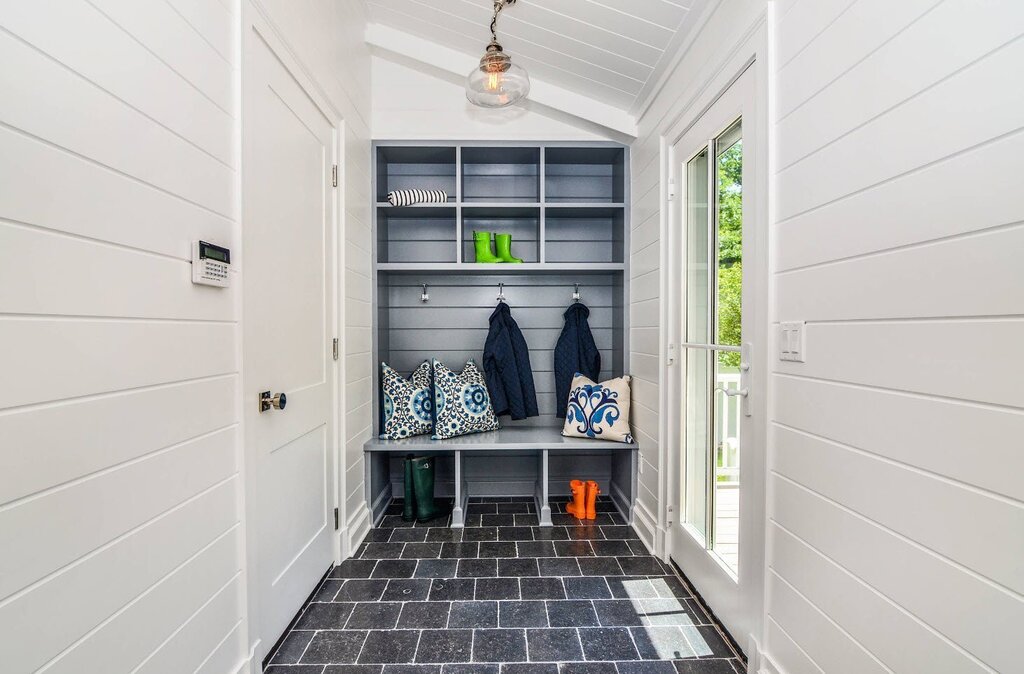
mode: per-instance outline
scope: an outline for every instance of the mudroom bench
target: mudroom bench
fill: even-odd
[[[467,435],[445,440],[433,440],[427,435],[397,440],[371,439],[364,444],[364,452],[377,455],[378,461],[367,460],[369,498],[375,523],[380,520],[395,493],[393,485],[399,471],[395,466],[407,454],[440,456],[450,461],[450,489],[440,488],[437,496],[455,496],[451,524],[454,529],[465,526],[470,489],[467,474],[467,460],[486,457],[485,470],[489,470],[488,491],[505,491],[501,493],[476,494],[483,496],[516,496],[523,487],[523,474],[515,469],[518,460],[531,458],[537,462],[532,491],[540,526],[552,526],[550,496],[567,494],[567,481],[562,479],[552,486],[551,464],[563,457],[578,457],[582,454],[603,455],[610,464],[610,470],[599,475],[581,471],[579,478],[601,477],[601,487],[612,499],[617,509],[627,523],[631,523],[636,493],[638,445],[562,436],[558,427],[506,427],[496,431]],[[503,487],[502,475],[507,472],[519,474],[505,482]]]

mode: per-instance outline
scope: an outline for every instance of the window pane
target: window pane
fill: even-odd
[[[682,510],[684,514],[684,521],[699,533],[701,544],[707,540],[707,511],[709,464],[709,449],[712,432],[710,417],[712,401],[710,397],[713,356],[713,351],[691,348],[686,350],[686,394],[684,437],[684,485]]]
[[[686,294],[686,341],[693,343],[708,343],[711,337],[709,273],[708,266],[710,255],[708,193],[708,152],[706,148],[688,162],[686,171],[687,197],[686,228],[686,246],[687,270],[685,282]]]

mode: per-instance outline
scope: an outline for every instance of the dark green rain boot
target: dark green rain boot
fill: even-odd
[[[523,260],[512,256],[511,251],[511,234],[495,234],[495,239],[497,256],[502,262],[509,263],[522,263]]]
[[[473,231],[475,255],[475,261],[478,263],[501,263],[503,260],[493,254],[491,238],[491,232],[483,232]]]
[[[404,491],[403,512],[402,517],[403,521],[412,521],[416,518],[415,513],[415,505],[413,481],[413,465],[414,455],[410,454],[404,458]]]
[[[434,501],[435,465],[434,457],[421,457],[410,460],[413,475],[412,480],[414,488],[416,504],[416,519],[420,522],[431,520],[444,516],[449,512],[446,508],[438,508]]]

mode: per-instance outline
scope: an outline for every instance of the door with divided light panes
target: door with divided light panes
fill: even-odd
[[[756,96],[753,69],[749,68],[697,118],[691,121],[670,149],[671,173],[677,194],[672,203],[670,223],[670,292],[668,300],[670,359],[668,374],[670,409],[677,411],[669,422],[670,492],[668,551],[704,599],[744,648],[747,635],[757,631],[763,584],[764,476],[764,411],[763,302],[765,282],[763,208],[758,208],[757,159]]]

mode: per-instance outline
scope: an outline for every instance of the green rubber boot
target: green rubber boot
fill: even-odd
[[[403,512],[402,517],[403,521],[413,521],[415,518],[415,503],[413,481],[413,465],[414,455],[408,454],[404,460],[404,491]]]
[[[512,256],[511,251],[511,234],[495,234],[495,240],[497,253],[497,257],[503,262],[508,263],[522,263],[523,260]]]
[[[434,501],[435,467],[434,457],[420,457],[411,460],[412,472],[412,483],[414,488],[416,505],[416,520],[422,522],[435,519],[447,514],[447,509],[437,507]]]
[[[474,231],[473,235],[475,251],[475,258],[477,263],[499,263],[504,261],[500,258],[495,256],[492,249],[490,232],[480,232]]]

